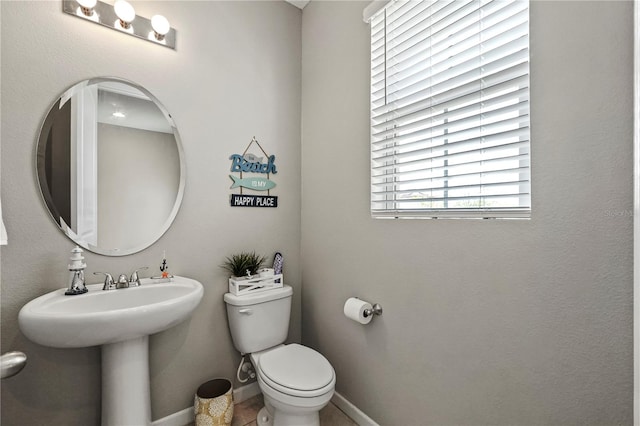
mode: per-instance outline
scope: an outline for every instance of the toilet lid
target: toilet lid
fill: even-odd
[[[330,384],[334,378],[334,372],[333,368],[326,358],[314,350],[298,344],[289,344],[264,354],[259,358],[260,369],[264,376],[277,384],[290,389],[301,391],[311,391],[321,389]]]

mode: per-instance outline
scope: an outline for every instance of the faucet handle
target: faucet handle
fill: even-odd
[[[108,273],[102,272],[95,272],[92,274],[97,275],[105,275],[105,279],[103,287],[103,290],[113,290],[117,288],[114,282],[112,275]]]
[[[138,275],[138,271],[146,270],[149,268],[147,266],[139,268],[132,273],[129,279],[129,284],[130,286],[134,286],[136,287],[141,285],[140,279]]]

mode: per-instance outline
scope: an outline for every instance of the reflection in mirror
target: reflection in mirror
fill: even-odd
[[[72,87],[57,99],[44,121],[38,140],[36,165],[39,184],[44,201],[53,219],[63,232],[79,245],[96,253],[118,256],[134,253],[152,245],[170,226],[180,206],[185,182],[184,160],[179,136],[171,117],[157,100],[143,88],[122,80],[106,78],[83,81]]]

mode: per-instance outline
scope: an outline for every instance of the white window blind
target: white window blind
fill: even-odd
[[[418,1],[394,1],[371,18],[371,208],[373,217],[528,217],[530,213],[529,103],[529,46],[528,1],[490,0],[452,0]]]

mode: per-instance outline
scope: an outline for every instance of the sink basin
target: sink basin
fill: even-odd
[[[29,302],[19,312],[19,326],[27,338],[41,345],[59,348],[73,348],[94,346],[123,341],[160,332],[176,325],[189,317],[202,298],[204,288],[198,281],[182,277],[174,277],[171,282],[158,282],[162,280],[142,279],[142,286],[116,290],[102,291],[102,284],[87,285],[89,292],[81,295],[71,296],[64,296],[65,288],[48,293]]]
[[[28,302],[19,312],[19,326],[23,333],[31,340],[42,345],[59,348],[75,348],[101,345],[102,358],[102,425],[150,425],[151,421],[148,336],[174,326],[188,318],[200,302],[203,295],[203,285],[197,281],[182,277],[174,277],[170,281],[154,279],[142,279],[140,287],[103,291],[102,284],[87,285],[89,292],[81,295],[64,296],[65,288],[53,291]]]

